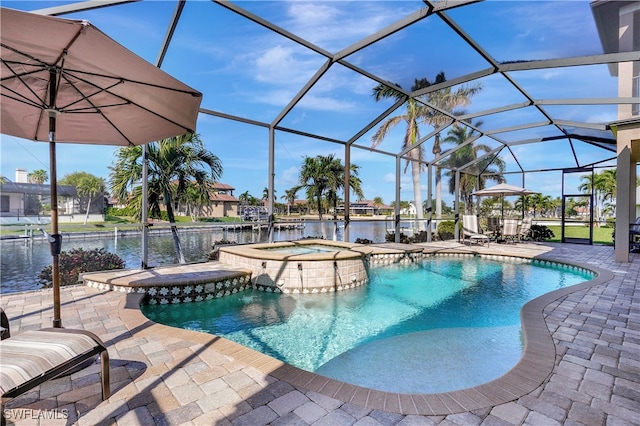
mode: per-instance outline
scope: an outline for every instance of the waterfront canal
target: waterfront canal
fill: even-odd
[[[1,293],[11,293],[42,288],[38,282],[38,275],[43,268],[51,264],[49,244],[39,236],[33,239],[25,238],[0,241],[0,275]],[[187,262],[202,262],[208,260],[214,242],[224,239],[241,243],[263,242],[269,240],[266,231],[254,231],[250,229],[225,231],[221,228],[210,227],[195,230],[183,228],[179,231],[181,242]],[[141,264],[141,238],[139,234],[131,236],[117,238],[112,234],[91,234],[81,237],[63,234],[63,251],[68,251],[74,248],[81,248],[87,250],[102,248],[121,257],[125,262],[127,268],[139,268]],[[152,267],[178,263],[175,254],[171,234],[166,233],[150,233],[148,247],[148,265]],[[306,237],[318,237],[324,235],[332,239],[333,224],[328,222],[311,221],[305,221],[303,227],[296,229],[283,229],[274,232],[274,241],[294,240]],[[389,222],[379,221],[364,222],[354,221],[350,225],[350,242],[354,241],[358,238],[365,238],[374,242],[384,242]],[[342,240],[343,229],[338,227],[337,239]]]

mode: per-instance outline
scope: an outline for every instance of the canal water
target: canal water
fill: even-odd
[[[0,242],[0,285],[2,294],[39,289],[38,276],[41,270],[51,264],[50,245],[42,238],[26,239],[4,240]],[[179,233],[187,262],[201,262],[207,260],[215,242],[225,239],[242,243],[254,243],[268,241],[268,234],[264,231],[241,230],[225,232],[221,229],[211,228],[192,230],[182,228]],[[81,238],[63,236],[62,251],[68,251],[76,247],[85,250],[102,248],[121,257],[125,262],[127,268],[139,268],[141,264],[141,235],[116,238],[112,235]],[[149,237],[148,250],[148,265],[152,267],[178,263],[173,246],[172,238],[170,233],[157,234],[151,233]],[[295,229],[275,231],[274,241],[296,240],[304,237],[320,237],[325,235],[328,240],[332,238],[333,224],[319,221],[306,221],[303,229]],[[384,242],[387,225],[384,221],[359,222],[355,221],[350,224],[350,241],[360,238],[365,238],[374,242]],[[342,240],[343,230],[339,225],[337,239]]]

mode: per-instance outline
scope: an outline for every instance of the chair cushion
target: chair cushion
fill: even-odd
[[[4,394],[20,385],[45,373],[65,362],[77,357],[82,354],[93,350],[96,346],[96,341],[84,334],[73,334],[65,332],[47,331],[28,331],[0,342],[0,393]]]

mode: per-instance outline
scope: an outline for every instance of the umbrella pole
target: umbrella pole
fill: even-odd
[[[52,258],[52,272],[53,294],[54,301],[53,310],[53,328],[62,328],[61,319],[60,302],[60,284],[59,261],[59,257],[61,246],[61,236],[58,229],[58,209],[56,156],[55,135],[55,116],[49,120],[53,120],[54,131],[50,133],[50,144],[49,142],[50,160],[51,188],[50,192],[51,196],[51,238],[49,239]]]
[[[56,116],[57,112],[53,109],[55,105],[57,92],[56,70],[50,69],[49,94],[49,104],[50,108],[48,112],[49,116],[49,144],[50,166],[51,184],[50,188],[51,200],[51,235],[49,239],[52,258],[52,277],[53,295],[54,299],[53,304],[53,328],[62,328],[61,316],[59,257],[61,250],[61,238],[58,227],[58,206],[57,183],[57,167],[55,137],[56,127]]]

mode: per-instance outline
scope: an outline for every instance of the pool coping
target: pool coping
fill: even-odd
[[[610,271],[576,262],[555,259],[551,256],[509,256],[531,260],[535,259],[574,266],[595,272],[597,276],[585,282],[549,292],[526,303],[521,310],[521,320],[525,347],[522,356],[516,365],[501,377],[478,386],[449,392],[429,394],[406,394],[380,391],[346,383],[303,370],[217,335],[171,327],[151,321],[142,314],[140,307],[144,294],[129,293],[118,308],[127,322],[134,321],[136,327],[144,325],[149,333],[175,336],[178,332],[181,339],[200,344],[204,344],[221,353],[273,377],[299,387],[333,398],[372,409],[377,409],[407,415],[448,415],[486,408],[516,400],[532,392],[546,382],[553,372],[556,361],[556,347],[545,319],[544,310],[549,304],[570,294],[603,284],[613,279],[614,274]],[[487,252],[480,255],[504,256],[504,254]]]
[[[424,248],[417,246],[412,247],[406,244],[404,248],[397,248],[389,245],[385,246],[367,245],[362,244],[327,240],[321,239],[304,239],[306,240],[276,242],[272,243],[259,243],[232,245],[228,245],[220,247],[219,251],[230,254],[239,255],[252,259],[286,261],[290,262],[299,261],[312,261],[339,260],[355,258],[359,258],[366,255],[377,254],[394,254],[412,252],[422,252]],[[345,250],[314,253],[308,254],[294,254],[267,250],[277,248],[302,246],[304,245],[322,245],[342,248]]]

